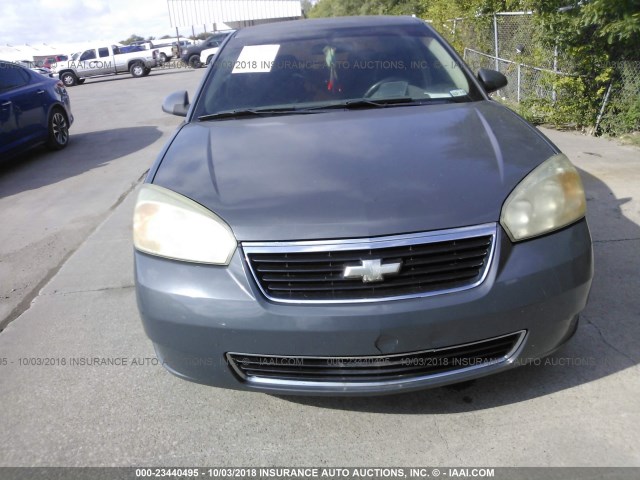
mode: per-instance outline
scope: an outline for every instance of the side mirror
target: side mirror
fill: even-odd
[[[162,110],[167,113],[175,115],[184,117],[186,116],[190,106],[189,99],[187,91],[177,91],[167,96],[163,102],[162,106]]]
[[[508,84],[507,78],[501,73],[497,71],[488,69],[480,69],[477,76],[484,88],[487,93],[491,93],[496,91],[504,87]]]

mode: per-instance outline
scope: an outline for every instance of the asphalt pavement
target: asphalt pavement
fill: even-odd
[[[204,71],[156,71],[142,80],[124,76],[94,80],[70,89],[75,120],[68,150],[54,153],[38,150],[18,164],[0,169],[0,318],[4,329],[0,334],[0,466],[135,466],[139,465],[292,466],[640,466],[640,379],[638,339],[640,335],[640,149],[573,133],[543,130],[580,167],[588,197],[588,217],[594,240],[596,272],[590,300],[574,340],[545,361],[465,384],[402,395],[373,398],[297,398],[218,389],[185,382],[166,372],[157,362],[137,314],[132,273],[131,217],[136,187],[180,119],[160,112],[163,96],[179,88],[193,92]]]

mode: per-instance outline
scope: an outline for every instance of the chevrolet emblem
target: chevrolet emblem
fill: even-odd
[[[364,283],[377,282],[384,280],[384,275],[397,274],[401,267],[402,263],[400,262],[382,264],[381,259],[375,259],[373,260],[361,260],[361,265],[357,266],[347,266],[344,271],[343,278],[361,278]]]

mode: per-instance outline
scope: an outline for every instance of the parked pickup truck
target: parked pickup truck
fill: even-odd
[[[178,53],[181,48],[186,48],[190,46],[191,42],[184,40],[178,44],[177,39],[175,40],[170,38],[168,39],[163,39],[151,41],[143,41],[133,42],[132,45],[138,45],[143,47],[148,50],[158,50],[158,61],[163,63],[178,55],[174,51],[174,46],[178,45]]]
[[[85,79],[90,77],[129,72],[133,77],[142,77],[148,75],[152,69],[158,65],[158,50],[145,50],[122,53],[119,47],[115,45],[92,48],[73,54],[68,61],[63,61],[52,64],[52,72],[57,75],[66,87],[84,83]]]

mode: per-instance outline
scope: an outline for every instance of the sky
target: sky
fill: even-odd
[[[0,31],[0,46],[10,45],[71,43],[98,40],[107,40],[115,42],[128,38],[132,33],[146,37],[150,36],[159,37],[163,35],[175,36],[175,28],[171,28],[166,0],[0,0],[0,17],[2,24]],[[190,29],[180,29],[180,35],[191,35]]]

